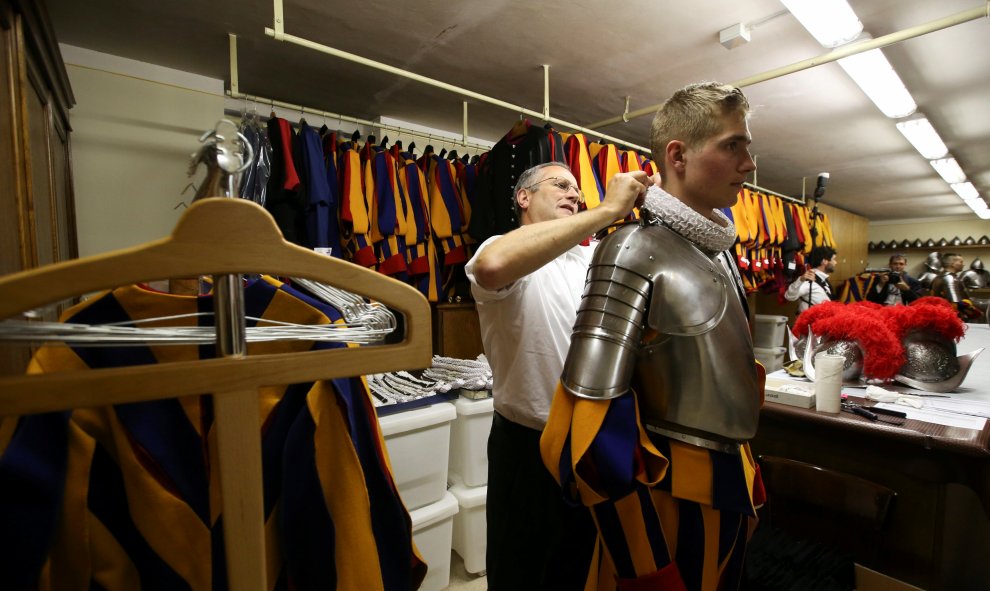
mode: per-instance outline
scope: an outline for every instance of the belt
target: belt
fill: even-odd
[[[740,455],[741,442],[727,440],[721,441],[688,434],[659,427],[647,424],[645,426],[648,431],[655,433],[693,445],[716,451],[733,455]]]

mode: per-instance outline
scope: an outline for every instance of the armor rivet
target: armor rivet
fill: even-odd
[[[650,261],[654,260],[654,256],[650,255],[648,258],[650,259],[648,260],[652,260]]]
[[[647,276],[648,278],[652,278],[653,274],[651,273],[650,272]]]
[[[625,248],[628,249],[631,247],[627,244],[626,246],[625,244]]]

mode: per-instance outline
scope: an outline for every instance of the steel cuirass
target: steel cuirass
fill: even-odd
[[[949,272],[942,272],[933,282],[931,288],[931,295],[945,299],[952,303],[956,304],[969,297],[964,286],[957,276]]]
[[[747,320],[730,279],[720,265],[686,240],[665,226],[628,224],[615,231],[600,243],[589,271],[562,376],[563,387],[576,396],[593,399],[611,399],[634,388],[638,398],[641,418],[648,429],[713,449],[729,448],[754,436],[759,416],[759,386]]]

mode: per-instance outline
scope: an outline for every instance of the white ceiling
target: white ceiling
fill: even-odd
[[[697,80],[735,81],[826,53],[777,0],[659,2],[647,0],[465,0],[363,1],[284,0],[285,32],[541,112],[543,105],[543,64],[550,64],[551,116],[583,126],[621,114],[628,94],[631,111],[661,102],[674,90]],[[271,0],[87,0],[46,0],[59,42],[229,81],[228,33],[237,34],[240,91],[367,119],[388,116],[459,133],[463,124],[461,96],[267,37],[263,28],[274,26]],[[805,176],[809,194],[820,171],[832,173],[824,202],[876,221],[961,216],[977,218],[834,62],[744,88],[755,109],[751,122],[760,187],[800,197]],[[987,200],[990,189],[990,20],[982,18],[888,46],[884,52],[975,186]],[[867,30],[875,38],[987,4],[976,0],[849,0]],[[519,114],[470,100],[470,135],[495,141],[508,130]],[[605,133],[648,147],[650,116],[602,128]],[[719,43],[718,32],[737,23],[756,23],[749,43],[728,51]]]

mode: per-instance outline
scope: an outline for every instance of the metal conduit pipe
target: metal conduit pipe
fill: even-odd
[[[990,3],[984,6],[978,7],[912,27],[871,40],[840,47],[824,54],[733,82],[728,84],[741,88],[804,70],[874,49],[888,46],[909,39],[981,18],[987,18],[990,11]],[[646,115],[653,115],[664,103],[658,103],[647,107],[642,108],[597,122],[590,124],[586,127],[596,129]]]
[[[407,71],[351,53],[340,50],[266,27],[265,31],[266,35],[275,39],[302,46],[317,51],[432,86],[469,98],[524,114],[569,129],[592,135],[620,145],[650,153],[650,149],[612,136],[553,117],[545,117],[543,113],[491,97],[434,79]]]

